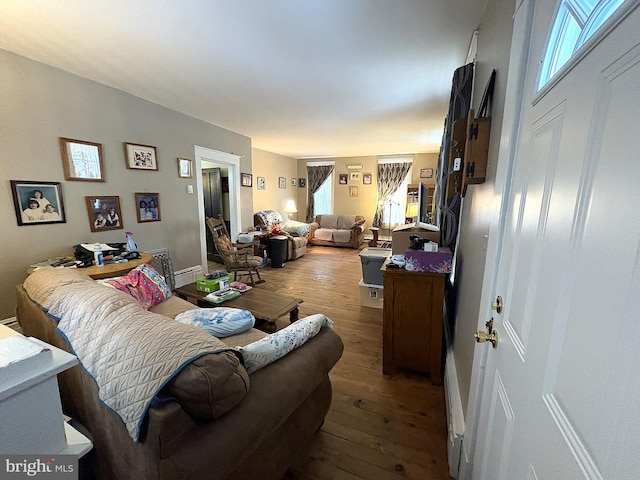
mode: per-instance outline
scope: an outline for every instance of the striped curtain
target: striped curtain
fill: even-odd
[[[333,171],[334,169],[334,165],[323,165],[321,166],[307,166],[308,188],[308,196],[306,214],[306,221],[309,223],[313,222],[314,218],[314,195]]]
[[[412,162],[404,162],[400,163],[378,163],[377,197],[378,199],[373,225],[377,227],[381,227],[383,222],[383,217],[384,205],[379,202],[384,202],[389,196],[396,192],[406,177],[412,165]]]

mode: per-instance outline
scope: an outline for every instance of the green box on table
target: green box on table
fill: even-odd
[[[220,289],[220,280],[227,280],[227,285],[233,281],[233,273],[229,273],[228,275],[224,276],[214,279],[208,279],[205,277],[201,277],[197,278],[196,283],[196,287],[198,291],[209,293],[217,291]]]

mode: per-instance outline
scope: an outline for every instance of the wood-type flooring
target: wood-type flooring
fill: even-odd
[[[264,267],[260,272],[265,282],[254,287],[304,299],[300,309],[300,317],[320,312],[332,319],[345,347],[343,356],[330,374],[333,390],[333,401],[324,424],[308,446],[302,450],[299,461],[288,471],[283,480],[395,480],[399,479],[438,480],[449,479],[446,448],[447,434],[445,403],[443,386],[433,386],[426,375],[408,372],[382,375],[382,310],[361,306],[359,283],[363,274],[358,249],[310,246],[303,257],[286,263],[283,268]],[[209,263],[210,271],[223,267],[219,264]],[[280,319],[278,329],[287,325],[288,320]]]

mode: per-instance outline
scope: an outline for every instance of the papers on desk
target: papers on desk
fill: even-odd
[[[86,249],[92,252],[96,252],[95,245],[96,244],[88,244],[82,243],[81,246]],[[119,250],[104,243],[100,243],[101,251],[102,251]]]

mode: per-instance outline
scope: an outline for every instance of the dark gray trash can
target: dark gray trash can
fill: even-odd
[[[269,254],[271,261],[271,268],[282,268],[286,260],[287,237],[282,235],[277,235],[269,238]]]

